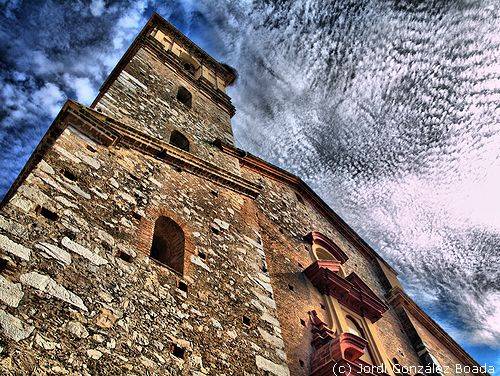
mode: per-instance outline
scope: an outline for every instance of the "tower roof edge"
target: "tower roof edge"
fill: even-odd
[[[141,34],[148,31],[150,27],[159,26],[157,27],[162,27],[173,35],[185,46],[191,49],[205,60],[214,65],[217,69],[225,78],[227,85],[231,85],[237,78],[236,70],[225,63],[220,62],[209,54],[183,33],[174,25],[157,13],[154,12],[148,21],[145,27],[141,32]]]

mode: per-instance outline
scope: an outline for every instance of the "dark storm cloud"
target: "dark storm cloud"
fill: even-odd
[[[500,152],[499,109],[500,91],[500,14],[498,1],[381,1],[370,0],[314,1],[178,1],[164,5],[153,1],[32,3],[0,0],[3,13],[0,29],[1,80],[0,189],[5,191],[67,96],[89,104],[106,75],[154,9],[173,22],[209,52],[238,69],[240,80],[230,92],[238,111],[232,123],[239,146],[300,175],[398,270],[411,295],[423,306],[437,314],[443,324],[464,343],[478,342],[497,348],[500,344],[500,299],[498,266],[500,249]]]

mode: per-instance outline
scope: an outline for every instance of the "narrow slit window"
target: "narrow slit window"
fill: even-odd
[[[184,255],[185,239],[184,234],[180,226],[170,218],[162,216],[156,220],[154,229],[153,240],[150,252],[150,257],[167,266],[180,274],[183,274],[184,260]]]
[[[192,96],[191,92],[181,85],[178,89],[176,97],[181,103],[190,108],[191,108],[192,104]]]
[[[36,209],[36,212],[40,215],[51,221],[57,221],[59,217],[58,216],[56,213],[44,207],[40,206],[39,205]]]
[[[186,136],[185,136],[180,132],[176,130],[174,130],[171,134],[169,143],[174,146],[185,151],[189,152],[190,148],[190,144],[189,141]]]
[[[77,180],[77,176],[72,171],[68,170],[65,169],[63,172],[63,176],[67,179],[74,182]]]
[[[133,261],[133,257],[127,253],[124,252],[120,250],[117,254],[116,256],[122,260],[128,263],[131,263]]]
[[[173,346],[172,354],[176,357],[182,359],[184,359],[185,353],[185,349],[175,344]]]
[[[188,291],[188,287],[186,283],[182,281],[179,281],[178,284],[178,289],[182,291],[187,293]]]

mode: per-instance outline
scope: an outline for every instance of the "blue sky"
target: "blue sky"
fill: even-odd
[[[500,293],[498,268],[500,251],[500,120],[500,14],[498,1],[466,1],[400,2],[367,0],[333,1],[319,7],[318,2],[300,0],[281,3],[228,1],[172,1],[167,4],[153,1],[31,2],[0,0],[0,81],[0,196],[5,193],[67,97],[89,105],[101,83],[154,10],[168,19],[207,51],[238,69],[240,79],[230,92],[238,112],[232,122],[238,145],[301,176],[378,251],[400,272],[400,276],[410,295],[454,336],[478,361],[499,364],[500,330]]]

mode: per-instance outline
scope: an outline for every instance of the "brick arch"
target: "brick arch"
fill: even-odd
[[[153,239],[150,251],[150,257],[171,268],[180,274],[183,274],[184,266],[184,257],[185,239],[183,230],[175,221],[168,217],[164,216],[161,216],[156,219],[153,232]]]
[[[183,253],[183,257],[176,258],[173,266],[165,264],[171,269],[182,275],[186,275],[189,271],[191,254],[195,254],[195,247],[192,236],[192,231],[187,223],[180,218],[177,214],[166,208],[150,208],[146,210],[146,214],[141,220],[139,226],[138,235],[136,241],[136,247],[143,256],[150,256],[154,238],[156,225],[164,226],[163,231],[167,231],[167,234],[174,235],[171,241],[173,245],[182,241],[184,242]],[[162,220],[163,224],[157,221],[161,218],[167,218],[168,220]],[[176,233],[176,225],[180,231]],[[155,260],[163,264],[162,260]],[[182,237],[178,235],[182,232]],[[154,260],[156,258],[150,257]]]

